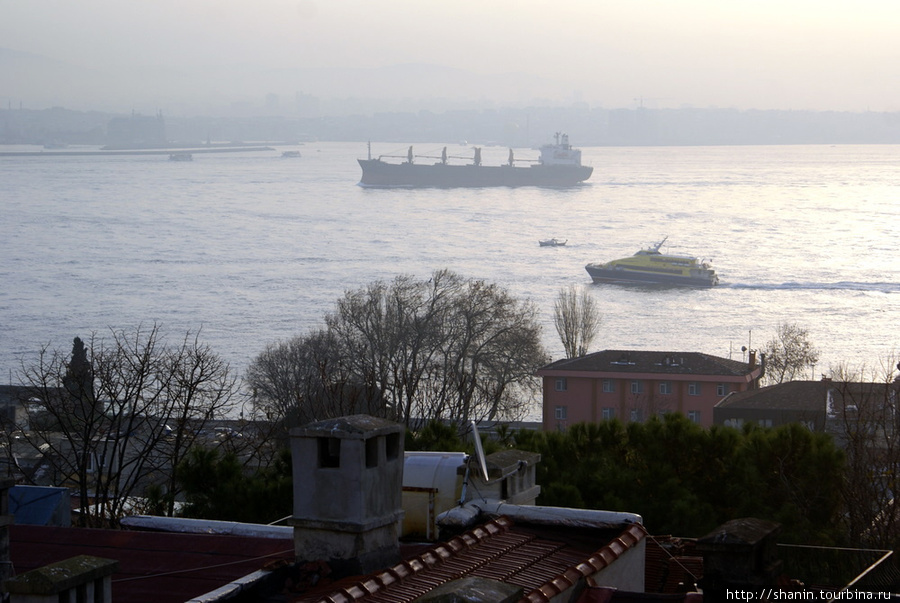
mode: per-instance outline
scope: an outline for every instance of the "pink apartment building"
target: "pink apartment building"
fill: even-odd
[[[559,360],[536,371],[543,381],[543,430],[563,430],[576,423],[601,421],[616,418],[624,422],[639,421],[670,412],[679,412],[703,426],[712,426],[714,405],[730,393],[756,389],[764,372],[764,361],[757,364],[755,352],[750,352],[748,363],[694,352],[671,352],[607,350],[576,358]]]

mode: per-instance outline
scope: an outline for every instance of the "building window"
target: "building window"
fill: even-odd
[[[375,436],[377,437],[372,437],[365,440],[365,460],[367,468],[373,468],[378,466],[380,442],[381,437]]]
[[[717,385],[717,396],[724,396],[728,394],[728,385],[724,383],[720,383],[718,384]]]
[[[386,459],[389,461],[396,460],[400,455],[400,435],[397,433],[391,433],[386,436],[385,444],[386,452]]]
[[[701,423],[701,411],[697,410],[688,411],[688,419],[695,423]]]
[[[759,421],[758,419],[758,424],[763,427],[772,427],[773,423],[772,419],[760,419]]]
[[[611,393],[615,392],[614,380],[610,379],[602,379],[602,391],[605,393]]]
[[[567,389],[567,382],[566,378],[557,378],[556,381],[555,387],[556,391],[566,391]]]
[[[631,381],[631,394],[638,394],[643,393],[643,381]]]
[[[555,406],[555,416],[556,420],[567,420],[567,406]]]
[[[641,422],[643,414],[641,409],[631,409],[630,418],[631,422]]]
[[[672,394],[672,383],[668,381],[664,381],[659,383],[659,393],[663,395],[667,395]]]
[[[694,396],[699,396],[701,392],[700,382],[690,382],[688,385],[688,394]]]
[[[611,407],[606,407],[602,409],[602,418],[605,420],[610,420],[615,418],[615,409]]]
[[[321,437],[316,439],[318,440],[318,466],[321,468],[336,468],[340,467],[340,457],[341,441],[339,438],[327,437]]]

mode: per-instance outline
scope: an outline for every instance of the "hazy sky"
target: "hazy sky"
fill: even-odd
[[[490,75],[516,72],[562,81],[556,93],[609,107],[634,107],[640,98],[647,107],[708,106],[771,109],[900,110],[900,3],[896,0],[555,0],[163,0],[0,0],[0,47],[33,53],[96,69],[174,68],[184,72],[231,64],[263,70],[283,68],[371,68],[407,63],[435,64]]]

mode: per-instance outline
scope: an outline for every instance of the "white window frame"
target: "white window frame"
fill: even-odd
[[[556,391],[567,391],[567,378],[563,377],[556,378],[555,387]]]
[[[659,393],[662,395],[671,395],[673,392],[672,381],[661,381],[659,384]]]
[[[615,383],[613,379],[602,379],[602,392],[607,393],[615,393]]]
[[[611,407],[604,407],[602,410],[602,418],[605,420],[610,420],[615,418],[615,408]]]
[[[688,395],[697,396],[701,395],[701,386],[700,382],[688,382]]]
[[[555,406],[555,416],[556,420],[567,420],[567,406]]]
[[[728,384],[726,383],[718,383],[717,386],[717,396],[724,396],[728,394]]]
[[[693,422],[698,424],[701,423],[701,410],[688,410],[688,419]]]
[[[632,380],[631,383],[631,394],[642,394],[644,390],[643,384],[643,380]]]

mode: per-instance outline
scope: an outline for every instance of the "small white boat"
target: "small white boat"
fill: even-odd
[[[538,241],[540,246],[545,246],[552,247],[565,246],[568,240],[562,240],[555,238],[551,239],[543,240]]]
[[[300,151],[294,150],[286,150],[288,151],[283,151],[282,156],[282,157],[287,158],[297,158],[301,157],[301,155]]]
[[[188,161],[193,161],[192,153],[185,153],[173,153],[169,155],[169,161],[177,161],[181,162]]]

